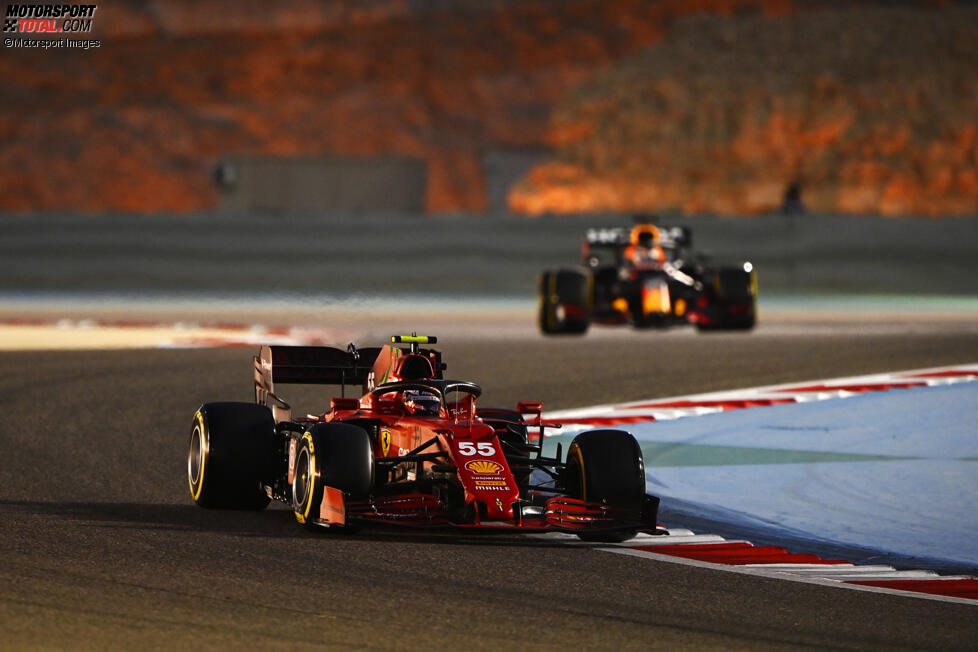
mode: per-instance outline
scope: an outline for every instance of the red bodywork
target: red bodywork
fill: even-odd
[[[409,351],[388,345],[377,350],[364,349],[353,354],[361,359],[377,355],[369,369],[355,364],[343,370],[343,381],[362,381],[362,398],[333,398],[330,411],[292,422],[289,406],[274,394],[274,382],[333,382],[340,358],[350,353],[324,347],[264,347],[256,360],[256,399],[265,404],[271,403],[277,421],[291,423],[286,485],[294,482],[296,449],[301,437],[294,428],[334,422],[351,423],[369,430],[376,467],[386,477],[367,498],[352,499],[327,483],[315,522],[325,525],[342,525],[360,521],[424,527],[445,527],[501,531],[566,531],[631,529],[656,532],[655,522],[641,522],[640,516],[598,503],[591,503],[551,491],[534,491],[528,481],[531,463],[527,451],[514,451],[502,441],[496,429],[478,414],[476,405],[481,389],[472,383],[442,380],[440,353],[413,347]],[[410,414],[401,401],[402,393],[416,388],[443,391],[441,409],[437,415],[419,416]],[[511,423],[536,430],[532,438],[541,443],[544,428],[560,426],[541,421],[541,403],[521,403],[508,415]],[[526,438],[526,449],[539,452],[539,445]],[[557,463],[537,456],[537,463]]]

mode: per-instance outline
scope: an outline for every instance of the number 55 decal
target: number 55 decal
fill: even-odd
[[[459,451],[462,455],[469,456],[477,454],[484,456],[494,456],[496,453],[495,448],[491,442],[481,442],[477,444],[474,444],[470,442],[461,442],[458,446]]]

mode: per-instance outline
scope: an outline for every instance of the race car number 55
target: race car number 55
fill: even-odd
[[[458,444],[458,449],[461,454],[466,456],[470,456],[478,454],[484,456],[493,456],[496,452],[492,443],[486,442],[481,442],[477,444],[474,444],[470,442],[462,442]]]

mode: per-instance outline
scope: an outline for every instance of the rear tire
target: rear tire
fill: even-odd
[[[191,496],[198,505],[207,508],[250,510],[263,510],[270,502],[262,484],[271,480],[270,471],[273,463],[275,427],[271,411],[267,407],[251,403],[222,402],[203,404],[195,415],[189,443],[188,462],[188,478]]]
[[[292,491],[294,513],[297,521],[309,529],[319,529],[316,520],[326,485],[344,491],[344,500],[367,498],[374,485],[374,454],[368,433],[360,427],[344,423],[316,424],[305,433],[299,443],[296,453]],[[330,530],[353,531],[355,527],[347,525],[343,527],[331,527]]]
[[[641,516],[646,487],[644,460],[637,440],[629,433],[618,430],[595,430],[579,434],[574,438],[568,451],[567,462],[562,478],[564,487],[572,497],[591,502],[598,502],[633,512],[637,520]],[[580,533],[579,538],[590,541],[621,542],[635,535],[635,530],[610,532]]]
[[[556,271],[547,271],[540,276],[538,284],[539,312],[539,327],[544,334],[585,334],[590,322],[592,303],[592,280],[589,273],[576,269],[563,269]]]

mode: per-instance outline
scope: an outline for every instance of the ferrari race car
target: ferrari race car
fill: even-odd
[[[582,263],[580,267],[546,271],[540,276],[538,286],[540,330],[546,334],[583,334],[592,322],[610,325],[629,323],[638,328],[663,327],[691,323],[701,330],[745,330],[753,328],[756,322],[757,279],[753,265],[748,261],[736,266],[711,266],[693,252],[690,230],[684,227],[664,227],[653,224],[639,224],[631,228],[605,228],[588,230],[582,246]]]
[[[593,430],[575,436],[564,460],[559,445],[553,458],[542,455],[543,430],[560,426],[542,421],[540,402],[520,402],[515,410],[477,408],[481,387],[468,381],[446,380],[440,352],[420,346],[437,342],[435,337],[394,336],[391,344],[379,348],[263,346],[254,360],[255,403],[221,402],[203,404],[194,416],[189,444],[188,474],[191,497],[201,507],[261,510],[274,498],[290,506],[298,522],[311,529],[350,530],[369,523],[490,532],[570,532],[586,540],[623,541],[639,531],[655,533],[659,498],[647,494],[643,456],[633,435],[619,430]],[[341,397],[332,398],[328,412],[295,419],[290,406],[276,393],[278,385],[290,383],[340,385]],[[346,385],[362,385],[361,398],[344,396]]]

